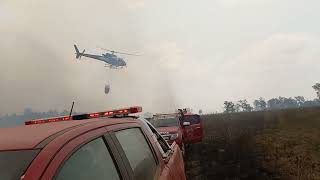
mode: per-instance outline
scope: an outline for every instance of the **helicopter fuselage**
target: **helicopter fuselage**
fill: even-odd
[[[114,51],[110,51],[113,53],[106,53],[101,55],[85,54],[85,50],[84,49],[81,53],[79,50],[77,46],[75,44],[74,46],[76,53],[76,57],[77,59],[81,59],[82,56],[98,60],[102,61],[106,63],[106,66],[108,66],[111,68],[115,68],[115,69],[124,67],[126,66],[126,62],[121,58],[115,55],[114,53],[118,53],[123,54],[133,55],[134,54],[123,53]]]
[[[102,61],[106,63],[111,67],[121,67],[126,66],[126,62],[123,59],[116,56],[112,54],[106,53],[107,54],[100,55],[84,54],[80,55],[83,56],[94,59]]]

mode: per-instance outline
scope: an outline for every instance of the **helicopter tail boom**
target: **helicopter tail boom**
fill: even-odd
[[[76,53],[76,57],[77,59],[81,59],[81,57],[84,53],[85,51],[84,49],[82,53],[80,53],[80,52],[76,45],[74,45],[74,46]]]

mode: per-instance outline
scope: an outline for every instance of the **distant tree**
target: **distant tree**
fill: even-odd
[[[316,100],[309,100],[305,101],[305,104],[304,102],[303,107],[319,107],[320,105],[320,100],[318,99],[314,99]]]
[[[24,113],[22,113],[26,116],[29,116],[33,114],[33,112],[31,108],[25,108],[24,111]]]
[[[49,110],[47,113],[48,116],[57,116],[59,114],[57,110]]]
[[[10,127],[18,125],[24,124],[25,121],[35,119],[53,117],[67,115],[70,113],[67,111],[59,112],[55,110],[51,110],[47,112],[35,112],[30,108],[25,108],[23,113],[18,115],[14,113],[14,114],[9,115],[7,114],[6,116],[2,117],[0,123],[0,127]],[[76,115],[76,112],[75,113]]]
[[[298,107],[301,106],[299,105],[304,103],[304,99],[302,96],[298,96],[294,98],[289,98],[283,97],[273,98],[268,101],[268,108],[272,110],[273,109],[279,109],[296,108]]]
[[[267,109],[267,104],[265,100],[261,97],[257,100],[254,100],[253,105],[254,105],[254,109],[257,111],[262,111]]]
[[[200,116],[203,112],[200,108],[199,113]]]
[[[265,100],[261,97],[259,98],[260,104],[260,109],[262,110],[266,110],[267,108],[267,104]]]
[[[286,107],[285,100],[286,102],[286,98],[284,97],[280,97],[282,96],[278,97],[279,109],[283,109]]]
[[[273,98],[267,101],[267,105],[268,109],[272,110],[276,109],[280,109],[281,107],[281,103],[279,99],[277,98]]]
[[[295,99],[299,107],[303,107],[305,102],[305,98],[302,96],[296,96]]]
[[[237,103],[237,106],[239,107],[237,107],[239,112],[244,111],[243,106],[243,100],[239,100]]]
[[[254,110],[259,111],[260,111],[260,105],[259,100],[254,100],[253,104],[254,108]]]
[[[299,106],[298,102],[294,99],[290,97],[291,98],[284,98],[282,102],[282,108],[284,109],[291,108],[295,108],[299,107]]]
[[[319,107],[320,105],[320,99],[315,99],[314,102],[315,106]]]
[[[319,100],[320,98],[320,83],[316,83],[316,84],[312,86],[314,90],[315,90]]]
[[[229,101],[224,101],[224,105],[225,113],[230,113],[235,112],[235,106],[233,102]]]
[[[243,100],[238,101],[242,110],[242,111],[246,112],[250,112],[254,109],[252,107],[249,103],[248,104],[246,99],[245,99]]]
[[[241,106],[238,102],[236,105],[235,103],[235,112],[241,112]]]
[[[70,112],[66,110],[64,110],[59,114],[62,116],[69,115]]]

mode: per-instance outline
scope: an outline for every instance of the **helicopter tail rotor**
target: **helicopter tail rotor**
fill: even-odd
[[[79,59],[80,58],[81,60],[81,56],[85,53],[85,48],[80,55]]]
[[[75,52],[76,56],[77,59],[81,59],[81,56],[84,54],[85,50],[85,48],[82,52],[81,54],[77,46],[75,44],[74,46],[76,53]]]

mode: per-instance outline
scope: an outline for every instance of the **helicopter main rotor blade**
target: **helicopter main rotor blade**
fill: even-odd
[[[142,56],[139,54],[134,54],[128,53],[118,52],[114,51],[115,53],[128,55],[137,56]]]
[[[112,53],[122,54],[136,56],[142,56],[139,54],[135,54],[120,52],[116,51],[104,48],[102,48],[100,49],[108,51]]]
[[[103,48],[100,47],[100,49],[107,51],[114,52],[116,51],[114,51],[109,49]]]

